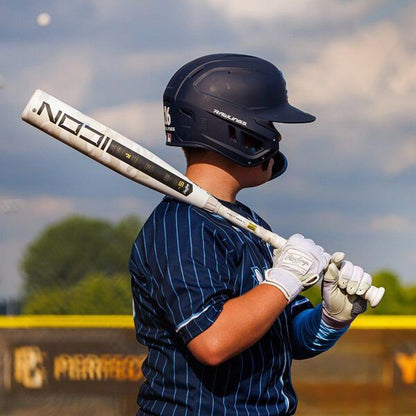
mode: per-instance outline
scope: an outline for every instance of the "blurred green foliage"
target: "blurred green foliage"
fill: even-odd
[[[399,277],[394,272],[387,270],[380,270],[372,274],[373,280],[373,285],[380,287],[384,287],[386,291],[384,296],[378,307],[373,309],[370,306],[365,314],[392,315],[412,315],[416,314],[416,285],[412,285],[406,286],[401,284]],[[316,306],[321,302],[321,292],[320,285],[316,285],[301,294],[305,296]]]
[[[132,245],[142,225],[141,220],[135,216],[126,217],[116,224],[103,220],[78,216],[72,216],[46,228],[28,247],[21,262],[25,278],[22,312],[31,314],[131,314],[130,276],[128,270],[128,261]],[[367,310],[371,314],[416,314],[416,286],[403,286],[399,278],[393,271],[381,270],[373,274],[373,285],[386,287],[385,296],[377,308]],[[321,302],[320,286],[316,285],[303,293],[315,306]]]
[[[74,285],[68,288],[59,288],[45,289],[27,299],[23,306],[22,311],[25,314],[131,314],[132,310],[131,301],[131,295],[130,278],[128,273],[107,276],[102,273],[98,272],[86,276]]]
[[[107,221],[79,216],[71,216],[45,229],[28,247],[21,262],[25,280],[22,313],[57,314],[114,314],[131,313],[130,277],[128,270],[128,264],[131,248],[142,224],[139,218],[134,216],[125,217],[115,225]]]

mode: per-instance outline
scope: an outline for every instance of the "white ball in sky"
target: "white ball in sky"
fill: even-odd
[[[49,13],[43,12],[44,13],[40,13],[37,17],[37,24],[40,26],[47,26],[49,25],[51,21],[51,17]]]

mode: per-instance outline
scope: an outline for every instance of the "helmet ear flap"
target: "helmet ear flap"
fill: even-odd
[[[272,180],[281,175],[286,171],[288,164],[286,157],[280,151],[273,157],[274,163],[272,169],[272,174],[270,180]]]

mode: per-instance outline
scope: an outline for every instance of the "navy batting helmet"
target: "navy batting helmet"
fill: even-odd
[[[201,57],[186,64],[179,69],[170,80],[164,93],[164,113],[165,117],[166,143],[173,146],[204,148],[218,153],[243,166],[256,166],[274,157],[272,179],[280,175],[287,169],[287,159],[279,150],[280,134],[273,123],[303,123],[315,121],[315,117],[292,106],[288,102],[286,83],[280,70],[268,61],[256,57],[238,54],[214,54]]]

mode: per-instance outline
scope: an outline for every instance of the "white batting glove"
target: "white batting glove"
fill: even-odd
[[[350,261],[344,261],[345,254],[337,252],[331,256],[330,263],[324,277],[322,285],[322,318],[327,325],[334,328],[341,328],[347,326],[360,314],[366,311],[367,307],[367,301],[361,297],[370,287],[372,282],[371,276],[363,271],[362,267],[354,266]]]
[[[330,256],[324,252],[323,248],[317,245],[311,239],[305,239],[301,234],[295,234],[289,238],[283,248],[274,250],[273,267],[265,271],[265,280],[261,283],[274,285],[282,291],[289,303],[302,291],[318,282],[324,270],[328,264]]]

